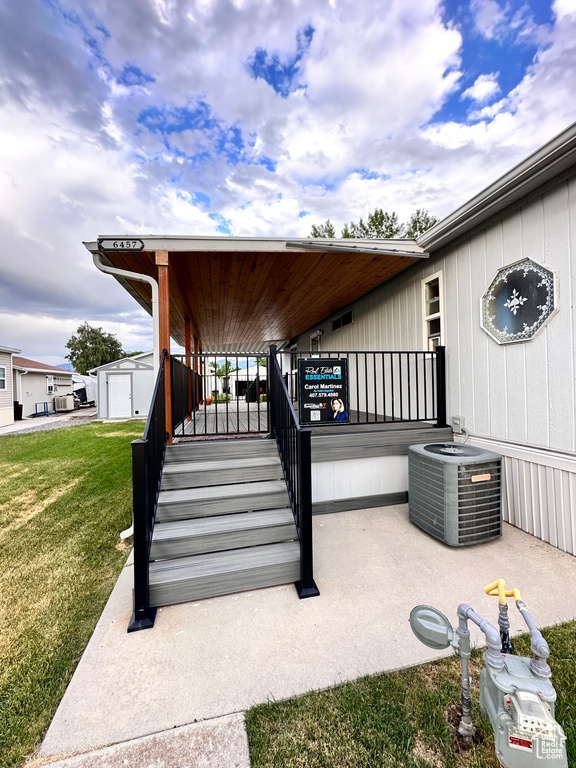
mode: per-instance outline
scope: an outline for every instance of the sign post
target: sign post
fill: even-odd
[[[348,364],[347,359],[324,359],[320,358],[304,359],[300,358],[298,362],[299,399],[299,419],[301,425],[343,423],[349,423]]]

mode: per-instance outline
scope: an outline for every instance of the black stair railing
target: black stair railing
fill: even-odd
[[[149,571],[149,558],[168,435],[166,430],[165,407],[165,363],[167,351],[163,350],[160,366],[153,394],[151,406],[142,439],[132,441],[133,487],[134,569],[134,610],[128,628],[129,633],[154,626],[156,608],[150,606]]]
[[[300,543],[300,579],[295,585],[300,599],[320,595],[313,576],[312,500],[311,465],[311,431],[300,426],[277,359],[276,346],[271,346],[270,353],[270,432],[276,439]]]

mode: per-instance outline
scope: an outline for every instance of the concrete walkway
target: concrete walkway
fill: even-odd
[[[496,623],[498,601],[483,594],[484,585],[500,577],[520,590],[537,624],[543,627],[576,617],[576,559],[506,524],[502,539],[474,547],[451,548],[434,540],[409,522],[407,505],[318,516],[314,520],[316,579],[322,595],[300,602],[292,585],[261,590],[160,609],[154,628],[129,635],[126,631],[131,612],[132,567],[129,561],[122,573],[39,751],[40,762],[116,744],[115,762],[99,762],[106,750],[64,765],[94,768],[139,764],[129,757],[137,739],[155,734],[167,743],[177,739],[180,728],[204,720],[220,734],[211,741],[201,736],[191,741],[196,751],[193,761],[170,762],[166,746],[161,762],[145,762],[158,768],[177,766],[249,766],[245,743],[236,733],[240,714],[258,702],[282,699],[358,677],[421,663],[442,656],[420,644],[412,634],[407,620],[412,606],[428,602],[443,611],[455,625],[457,604],[469,602],[479,614]],[[210,762],[210,754],[225,750],[239,762]],[[510,611],[513,634],[526,630],[518,611]],[[474,631],[475,643],[483,644],[483,636]]]
[[[53,415],[28,418],[17,421],[10,425],[0,427],[0,436],[9,434],[30,432],[62,427],[85,422],[95,419],[97,415],[97,407],[84,407],[77,410],[59,413]]]

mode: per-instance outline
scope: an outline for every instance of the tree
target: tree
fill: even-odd
[[[408,224],[404,224],[399,221],[398,216],[395,212],[385,212],[380,208],[376,208],[373,212],[368,214],[366,222],[361,218],[357,221],[346,223],[342,229],[341,238],[381,239],[388,238],[416,238],[439,221],[425,209],[417,209],[410,217]],[[325,223],[317,226],[312,225],[311,237],[336,237],[333,224],[328,218]]]
[[[70,362],[76,372],[85,376],[89,370],[116,360],[124,355],[121,344],[114,335],[104,332],[101,327],[92,327],[86,322],[77,328],[76,334],[71,336],[65,347],[70,350],[66,357]]]
[[[318,238],[335,238],[336,236],[335,230],[333,225],[328,218],[325,223],[317,226],[312,224],[311,237]]]
[[[406,228],[405,237],[413,238],[415,239],[436,224],[439,220],[436,216],[430,215],[426,209],[418,209],[411,215]]]
[[[362,238],[366,239],[395,238],[403,236],[404,225],[399,222],[398,215],[394,212],[391,213],[385,212],[381,209],[377,208],[373,212],[368,214],[366,224],[362,218],[357,222],[352,221],[344,226],[342,233],[342,238]]]
[[[233,364],[228,360],[224,363],[217,363],[211,362],[210,365],[215,375],[219,378],[225,377],[234,372],[240,369],[233,367]]]

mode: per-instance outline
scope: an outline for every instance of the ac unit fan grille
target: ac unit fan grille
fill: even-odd
[[[473,543],[501,535],[501,466],[499,461],[470,465],[461,465],[458,469],[458,537],[459,543]],[[489,475],[490,479],[472,483],[472,478],[479,475]]]
[[[409,471],[409,488],[410,516],[411,520],[428,533],[439,539],[444,541],[445,531],[445,487],[443,466],[424,460],[417,456],[410,456],[410,463],[417,466],[417,471]]]

